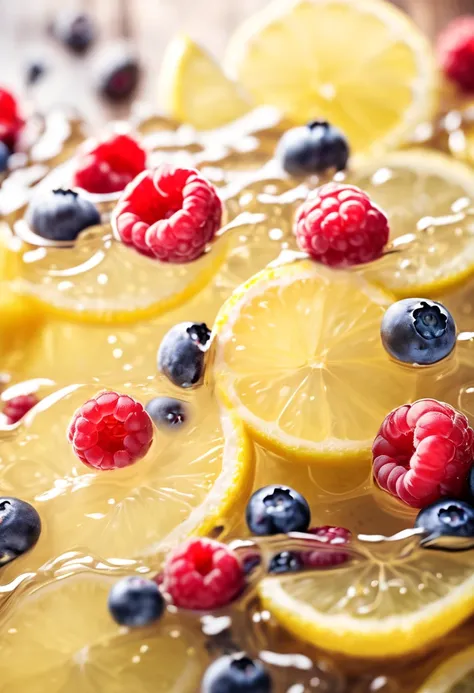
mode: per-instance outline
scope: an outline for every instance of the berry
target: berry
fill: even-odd
[[[167,332],[162,341],[157,354],[157,361],[158,369],[168,377],[171,382],[179,387],[188,388],[199,383],[203,374],[205,363],[205,355],[210,345],[211,332],[205,323],[182,322],[176,325]]]
[[[216,609],[228,604],[241,592],[244,586],[244,576],[241,564],[235,554],[226,545],[207,538],[193,538],[184,543],[169,554],[165,563],[163,571],[163,588],[170,596],[175,606],[187,609],[202,610]]]
[[[118,42],[117,44],[109,45],[103,53],[99,55],[95,69],[96,73],[97,88],[101,95],[107,99],[116,102],[128,99],[133,95],[137,88],[141,77],[141,69],[139,61],[133,48],[125,44]]]
[[[326,265],[337,267],[346,267],[371,261],[380,257],[389,237],[388,221],[384,213],[373,203],[368,195],[355,186],[330,183],[317,189],[316,196],[309,199],[298,208],[296,215],[294,228],[298,245],[301,250],[306,252],[314,259]]]
[[[121,191],[141,172],[146,168],[146,153],[134,138],[125,134],[112,134],[106,139],[99,142],[93,140],[87,141],[79,151],[72,184],[94,194],[106,194]]]
[[[300,570],[304,567],[304,563],[301,557],[298,553],[287,551],[283,551],[273,557],[270,562],[269,567],[269,572],[273,574],[282,574],[290,572],[296,572]]]
[[[22,419],[29,410],[38,403],[39,400],[35,394],[28,394],[26,395],[19,395],[6,401],[3,410],[3,412],[7,420],[7,424],[12,425]]]
[[[461,16],[450,22],[438,38],[437,45],[437,53],[439,65],[447,78],[455,83],[463,90],[468,92],[474,90],[474,16]]]
[[[337,171],[345,169],[349,156],[349,149],[347,141],[342,132],[322,119],[309,122],[306,126],[295,127],[289,130],[282,137],[278,145],[276,154],[285,170],[292,175],[304,175],[323,172],[334,167]]]
[[[99,212],[91,202],[74,191],[59,189],[44,194],[31,202],[27,214],[27,218],[32,229],[41,237],[54,241],[75,241],[80,232],[89,227],[99,224],[101,220]]]
[[[27,85],[30,86],[35,85],[46,72],[46,67],[44,63],[39,60],[34,60],[27,65],[26,70],[25,80]]]
[[[347,552],[339,550],[330,551],[319,550],[315,549],[304,553],[303,558],[305,566],[313,568],[324,568],[342,564],[349,560],[349,556]],[[349,543],[351,536],[351,532],[345,528],[330,526],[323,526],[314,528],[308,530],[309,533],[317,537],[320,542],[337,547]]]
[[[19,114],[16,100],[11,93],[4,89],[0,89],[0,140],[8,147],[11,152],[14,149],[19,133],[25,123]]]
[[[41,531],[41,520],[37,511],[28,503],[19,499],[11,497],[0,497],[0,564],[3,565],[13,560],[29,550],[35,545],[39,538]]]
[[[384,420],[373,445],[373,472],[375,480],[381,488],[410,506],[419,508],[424,507],[444,496],[462,497],[466,490],[467,479],[474,455],[474,433],[465,416],[447,404],[433,399],[421,399],[414,403],[401,406],[390,413]]]
[[[165,602],[158,586],[155,581],[133,576],[124,578],[113,585],[109,593],[108,606],[114,620],[120,625],[131,627],[139,627],[149,625],[161,617],[165,608]]]
[[[180,263],[189,262],[201,256],[219,228],[222,216],[222,204],[214,187],[196,170],[164,165],[153,171],[148,171],[138,176],[127,188],[122,195],[113,213],[112,220],[116,233],[125,244],[133,246],[137,250],[165,262]]]
[[[157,427],[162,429],[181,428],[188,418],[186,403],[176,399],[167,397],[156,397],[148,402],[145,409]]]
[[[244,652],[221,657],[213,662],[206,671],[202,682],[201,693],[271,693],[272,687],[270,676],[259,661],[250,659]]]
[[[82,54],[86,52],[93,42],[96,36],[96,27],[90,15],[84,13],[71,10],[63,10],[56,17],[52,28],[54,36],[72,51],[78,54]]]
[[[310,522],[310,508],[303,496],[293,489],[287,486],[271,485],[262,488],[253,493],[247,505],[246,512],[246,521],[251,533],[261,536],[293,532],[304,532],[308,529]]]
[[[121,395],[115,392],[104,392],[86,402],[75,413],[68,429],[68,438],[78,458],[89,467],[102,470],[109,470],[128,466],[145,456],[152,443],[153,437],[153,426],[149,416],[141,404],[127,395]]]
[[[471,467],[468,478],[469,495],[471,502],[474,502],[474,463]]]
[[[443,359],[451,353],[456,343],[456,329],[454,321],[450,313],[442,304],[426,299],[415,298],[401,300],[391,305],[385,313],[381,325],[381,334],[382,342],[386,350],[393,358],[405,363],[426,365],[435,363]]]
[[[474,507],[467,503],[456,499],[446,498],[430,505],[422,510],[418,515],[415,522],[415,527],[420,527],[424,528],[428,535],[425,540],[428,542],[444,537],[453,537],[458,539],[467,538],[474,538]],[[448,544],[439,543],[439,547],[445,550],[450,548]]]
[[[8,161],[11,153],[9,149],[5,143],[0,140],[0,173],[6,171],[8,167]]]

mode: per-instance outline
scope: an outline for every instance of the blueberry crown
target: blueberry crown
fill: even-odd
[[[422,301],[420,307],[413,310],[414,327],[418,334],[427,340],[439,338],[445,333],[448,320],[446,313],[442,311],[438,305],[432,304]]]

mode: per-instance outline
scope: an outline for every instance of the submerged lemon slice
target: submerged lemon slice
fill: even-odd
[[[426,680],[417,693],[468,693],[474,690],[474,647],[469,647],[450,658],[435,670],[433,674]]]
[[[430,44],[408,17],[382,0],[277,0],[260,13],[249,19],[236,33],[230,43],[225,64],[232,76],[236,77],[249,92],[256,102],[276,105],[295,122],[304,123],[316,118],[324,118],[342,129],[348,138],[353,152],[366,153],[397,146],[409,136],[417,124],[430,117],[435,109],[437,83],[435,64]]]
[[[461,283],[474,272],[474,217],[472,213],[472,201],[474,197],[474,173],[469,167],[443,154],[427,150],[410,150],[387,154],[357,169],[349,176],[350,180],[368,193],[387,213],[391,231],[390,240],[395,243],[395,252],[388,255],[381,261],[368,266],[363,272],[366,277],[401,297],[421,295],[435,296]]]
[[[414,391],[414,374],[391,361],[381,345],[380,322],[391,298],[352,273],[332,271],[308,260],[265,270],[238,289],[223,307],[217,318],[215,329],[216,337],[215,374],[219,389],[226,403],[234,408],[256,438],[266,446],[298,459],[321,460],[332,458],[359,459],[366,455],[383,418],[391,409],[409,400]]]
[[[199,46],[186,36],[177,36],[167,47],[161,67],[159,89],[160,100],[170,115],[180,121],[191,125],[200,130],[210,130],[226,124],[240,117],[249,111],[250,103],[244,96],[240,87],[225,76],[220,66]]]

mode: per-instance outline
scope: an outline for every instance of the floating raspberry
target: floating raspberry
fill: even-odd
[[[23,418],[28,411],[40,401],[35,394],[28,394],[26,395],[19,395],[6,401],[3,410],[3,412],[7,420],[7,424],[11,425],[17,422],[22,418]]]
[[[464,91],[474,91],[474,16],[461,16],[451,21],[437,39],[437,53],[439,65],[447,78],[455,83]]]
[[[0,139],[10,150],[14,149],[19,133],[25,123],[20,116],[18,110],[17,102],[11,93],[4,89],[0,88]]]
[[[207,538],[194,538],[189,540],[172,552],[167,558],[163,572],[163,588],[169,595],[176,606],[188,609],[201,610],[217,609],[227,604],[239,594],[244,585],[244,576],[241,564],[234,553],[226,545]]]
[[[77,410],[68,429],[68,438],[73,446],[75,453],[84,464],[97,469],[108,470],[129,466],[144,456],[150,448],[153,437],[153,427],[151,419],[141,404],[130,397],[113,392],[104,392],[88,401]]]
[[[404,405],[391,412],[385,419],[373,444],[373,471],[376,482],[381,488],[410,506],[419,508],[424,507],[444,496],[462,497],[467,487],[467,479],[474,455],[474,432],[465,416],[447,404],[433,399],[422,399],[410,405]]]
[[[73,184],[91,193],[100,194],[107,194],[123,190],[135,177],[145,169],[146,163],[146,153],[134,138],[125,134],[114,134],[101,141],[90,140],[81,147],[78,153],[77,163],[73,179]]]
[[[314,259],[326,265],[337,267],[346,267],[372,261],[381,256],[389,236],[389,228],[386,216],[371,200],[368,195],[355,186],[330,183],[319,188],[316,192],[316,196],[309,199],[299,207],[296,214],[294,230],[299,247]]]
[[[175,168],[164,165],[155,170],[142,173],[124,191],[113,213],[112,222],[116,233],[126,245],[131,245],[144,254],[151,255],[164,262],[181,263],[192,261],[201,255],[220,227],[222,214],[222,204],[213,185],[208,182],[199,172],[193,169]]]
[[[349,556],[347,552],[339,550],[329,551],[315,549],[311,551],[303,553],[302,556],[305,566],[311,568],[324,568],[342,564],[349,560]],[[350,540],[351,536],[351,532],[343,527],[327,526],[323,526],[309,529],[308,533],[312,534],[318,538],[322,543],[337,547],[347,544]]]

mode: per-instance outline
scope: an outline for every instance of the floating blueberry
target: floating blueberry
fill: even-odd
[[[10,150],[5,143],[0,140],[0,173],[6,171],[8,165],[8,161],[11,153]]]
[[[292,532],[303,532],[308,529],[310,522],[310,508],[303,496],[293,489],[287,486],[271,485],[258,490],[251,496],[246,509],[246,523],[253,534],[261,536]]]
[[[157,584],[153,581],[139,577],[132,576],[123,579],[114,584],[109,593],[108,606],[112,616],[118,624],[131,627],[142,627],[150,624],[161,617],[165,608],[165,602]]]
[[[474,464],[473,464],[470,470],[470,472],[468,478],[469,492],[470,500],[473,504],[474,502]]]
[[[41,77],[45,74],[46,70],[46,66],[42,61],[38,60],[34,60],[29,63],[26,67],[26,72],[25,77],[26,83],[29,87],[33,85],[40,80]]]
[[[166,375],[172,383],[180,387],[187,388],[191,387],[199,382],[203,374],[205,362],[205,354],[209,347],[211,332],[205,323],[182,322],[176,325],[165,334],[158,351],[157,358],[158,369]]]
[[[306,175],[316,173],[321,173],[329,169],[342,170],[346,168],[349,156],[349,149],[347,141],[342,132],[324,120],[315,120],[310,122],[305,126],[296,127],[289,130],[282,137],[277,147],[276,155],[285,170],[292,175]]]
[[[273,557],[269,565],[269,572],[275,574],[282,574],[290,572],[296,572],[300,570],[304,567],[304,563],[301,557],[296,552],[284,551]]]
[[[47,193],[32,201],[27,212],[27,218],[32,229],[41,237],[55,241],[74,241],[82,230],[100,223],[100,215],[97,209],[89,200],[70,190],[59,189]]]
[[[202,682],[201,693],[272,693],[272,683],[268,673],[259,661],[253,660],[243,653],[238,653],[224,656],[214,661],[206,671]]]
[[[57,15],[53,23],[52,29],[54,36],[72,51],[78,54],[85,53],[95,39],[96,35],[96,27],[90,15],[80,12],[68,10],[64,10]]]
[[[39,538],[41,531],[41,521],[38,513],[29,503],[13,497],[0,497],[0,565],[3,565],[13,560],[29,550],[35,545]]]
[[[423,540],[426,545],[431,544],[433,548],[438,548],[446,550],[456,550],[457,546],[445,538],[462,540],[467,539],[474,539],[474,507],[468,503],[457,499],[445,498],[422,509],[416,518],[415,527],[422,527],[428,534],[427,538]],[[464,548],[461,541],[458,548]]]
[[[133,95],[139,83],[141,75],[141,70],[140,63],[133,47],[119,43],[115,45],[111,45],[98,57],[96,68],[96,75],[97,87],[100,93],[106,98],[114,102],[125,100]]]
[[[187,404],[177,399],[166,397],[156,397],[149,401],[145,408],[153,421],[158,428],[166,429],[175,428],[180,428],[186,423],[188,416]]]
[[[450,313],[442,304],[428,299],[416,298],[411,298],[398,301],[390,306],[385,313],[381,325],[381,339],[386,350],[393,358],[405,363],[426,365],[438,362],[450,354],[456,343],[456,328],[453,318]]]

